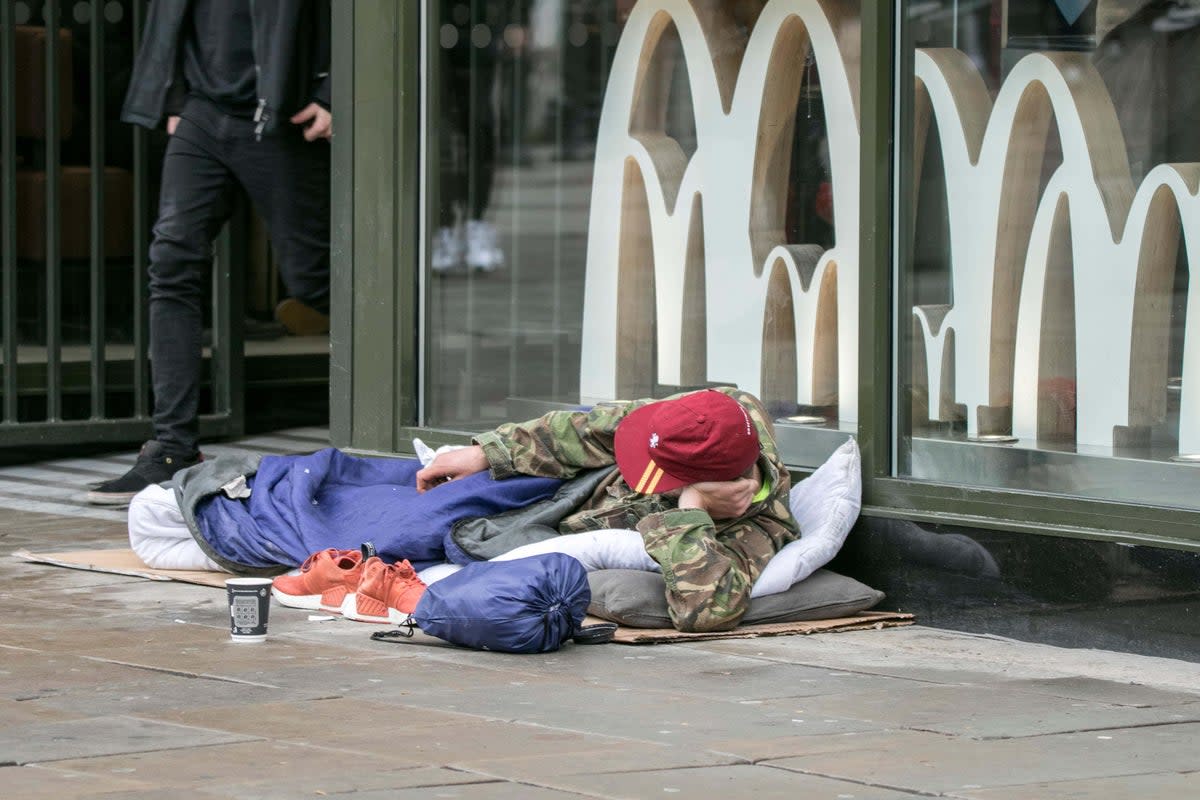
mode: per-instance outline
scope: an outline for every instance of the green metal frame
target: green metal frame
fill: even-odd
[[[332,173],[334,199],[331,358],[331,440],[338,446],[357,451],[396,452],[407,448],[405,429],[415,423],[418,392],[417,327],[418,323],[419,95],[420,4],[393,0],[362,0],[335,6],[332,30],[335,134]]]
[[[16,169],[15,98],[15,3],[0,3],[0,81],[5,86],[0,111],[0,221],[0,306],[3,364],[0,369],[0,447],[12,448],[41,445],[139,441],[152,434],[146,307],[147,256],[150,217],[147,132],[136,126],[133,133],[133,359],[110,359],[106,340],[105,163],[104,97],[107,78],[104,29],[106,25],[103,0],[90,0],[91,17],[87,31],[88,48],[90,203],[88,361],[67,363],[63,357],[63,256],[60,237],[64,221],[61,217],[62,146],[58,134],[62,117],[60,71],[64,45],[56,34],[45,37],[45,130],[51,133],[40,146],[46,180],[43,303],[46,363],[18,363]],[[211,364],[215,412],[200,416],[200,432],[203,437],[239,435],[243,430],[245,377],[241,323],[243,318],[244,220],[234,219],[218,241],[218,269],[213,272],[215,307]],[[134,397],[132,417],[111,418],[107,400],[108,393],[131,391]],[[64,419],[64,397],[86,391],[90,396],[87,419]],[[20,396],[44,396],[46,414],[38,420],[19,419]],[[48,0],[42,8],[48,30],[58,30],[63,23],[63,0]],[[148,0],[131,2],[134,41],[141,39]]]
[[[410,453],[409,438],[418,434],[433,444],[465,441],[466,434],[416,428],[418,398],[419,247],[420,174],[421,3],[398,0],[361,0],[346,7],[334,21],[335,115],[338,133],[334,150],[334,318],[331,434],[334,444],[362,452]],[[862,2],[861,117],[862,121],[859,442],[863,457],[865,516],[1200,550],[1200,513],[1177,509],[928,483],[895,477],[892,461],[897,434],[894,410],[907,402],[896,394],[895,297],[907,289],[893,284],[895,258],[904,258],[907,224],[894,224],[896,186],[903,186],[911,160],[896,156],[909,151],[912,92],[897,92],[897,75],[911,74],[911,48],[899,47],[896,2]],[[364,125],[354,126],[356,112],[363,115]],[[912,211],[901,206],[900,219]]]

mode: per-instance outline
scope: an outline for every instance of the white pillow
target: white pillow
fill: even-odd
[[[453,574],[462,568],[462,566],[450,563],[434,564],[419,572],[418,577],[427,585],[432,584],[439,580]]]
[[[660,572],[661,568],[646,552],[641,534],[637,530],[619,529],[606,529],[558,536],[542,541],[524,545],[492,559],[494,561],[504,561],[548,553],[563,553],[579,560],[588,572],[609,569],[625,569]]]
[[[823,465],[791,489],[789,503],[793,515],[799,524],[802,538],[787,545],[772,558],[757,580],[750,594],[752,598],[785,591],[830,561],[842,546],[860,511],[862,488],[860,454],[855,440],[851,438],[837,449]]]

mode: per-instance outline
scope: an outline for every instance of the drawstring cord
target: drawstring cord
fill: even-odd
[[[416,627],[416,623],[410,618],[399,624],[399,628],[383,631],[379,631],[372,633],[370,639],[378,641],[382,641],[394,643],[399,643],[401,639],[409,639],[413,638]]]

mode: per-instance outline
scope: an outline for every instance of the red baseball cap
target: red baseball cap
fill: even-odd
[[[757,460],[760,449],[758,433],[746,409],[731,396],[715,390],[706,390],[674,399],[651,403],[636,409],[621,420],[615,432],[614,446],[617,465],[626,483],[637,492],[644,494],[661,493],[698,482],[734,480]]]

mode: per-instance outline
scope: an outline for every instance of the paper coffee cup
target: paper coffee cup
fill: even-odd
[[[233,578],[226,581],[227,596],[229,605],[231,640],[238,643],[250,643],[261,642],[266,639],[272,580],[268,578]]]

